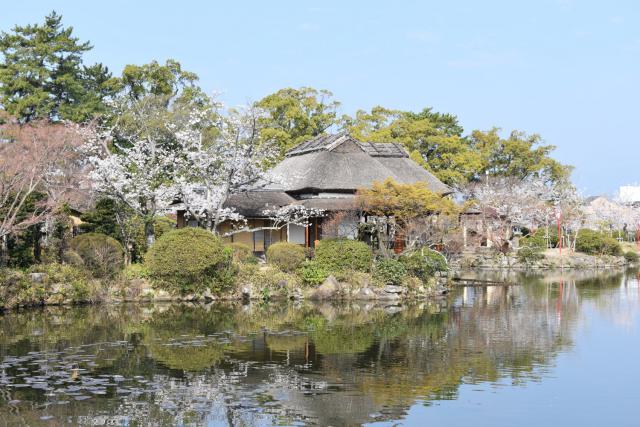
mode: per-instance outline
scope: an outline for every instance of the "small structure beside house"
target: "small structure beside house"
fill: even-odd
[[[323,225],[327,218],[311,218],[307,227],[290,224],[279,229],[268,229],[271,221],[264,211],[292,204],[299,204],[309,208],[321,209],[327,213],[356,212],[356,193],[359,189],[371,187],[374,183],[390,178],[399,183],[410,184],[425,182],[431,191],[444,195],[451,194],[451,189],[432,174],[412,160],[402,145],[395,143],[374,143],[357,141],[346,132],[319,136],[303,142],[286,153],[285,158],[271,170],[271,183],[231,196],[224,206],[234,208],[248,220],[247,229],[258,229],[231,234],[233,223],[223,223],[219,231],[228,241],[248,244],[256,252],[262,252],[273,242],[286,241],[314,248],[315,242],[323,238]],[[355,239],[358,221],[366,221],[366,217],[345,216],[337,228],[339,236]],[[184,211],[178,211],[177,216],[178,227],[190,225]]]
[[[483,207],[471,206],[460,213],[459,218],[463,241],[463,248],[468,249],[482,247],[492,248],[503,244],[510,239],[513,233],[512,224],[500,215],[496,209],[489,207]]]

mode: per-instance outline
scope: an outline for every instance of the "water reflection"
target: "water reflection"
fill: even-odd
[[[586,308],[594,308],[622,325],[630,322],[640,300],[635,274],[608,274],[596,276],[558,274],[508,277],[517,286],[463,287],[445,300],[405,306],[307,304],[231,305],[190,306],[184,305],[87,307],[71,309],[51,308],[0,316],[0,418],[10,424],[68,423],[86,425],[114,424],[155,425],[196,424],[261,425],[284,424],[350,425],[403,419],[416,401],[428,405],[440,401],[457,399],[461,384],[487,384],[521,386],[545,379],[553,370],[557,355],[572,349],[576,327],[583,321]]]

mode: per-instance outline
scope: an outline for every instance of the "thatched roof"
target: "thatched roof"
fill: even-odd
[[[317,208],[329,211],[342,210],[351,210],[356,208],[355,191],[362,188],[370,188],[376,181],[381,182],[390,177],[398,183],[411,184],[424,181],[432,191],[442,194],[449,194],[451,189],[422,167],[410,159],[408,154],[402,145],[394,143],[380,143],[360,142],[351,137],[348,133],[344,132],[332,135],[323,135],[304,142],[295,147],[287,153],[285,159],[271,171],[272,176],[270,182],[262,182],[252,190],[231,196],[224,205],[228,207],[233,207],[245,217],[264,217],[264,210],[292,204],[301,204],[309,208]],[[314,197],[302,196],[306,193],[314,193]]]
[[[299,200],[297,203],[309,208],[321,209],[327,211],[352,211],[358,209],[358,202],[356,196],[351,196],[349,197],[316,197]]]
[[[344,132],[333,135],[323,135],[304,142],[295,147],[287,153],[285,159],[272,170],[275,177],[284,177],[286,182],[283,189],[288,192],[298,192],[341,191],[352,192],[362,188],[370,188],[375,181],[381,182],[390,177],[398,183],[411,184],[424,181],[432,191],[442,194],[450,193],[451,189],[419,165],[412,161],[404,148],[400,144],[390,143],[361,143]]]
[[[246,217],[264,217],[264,210],[277,208],[295,203],[296,199],[281,191],[265,191],[255,190],[231,195],[225,203],[224,207],[231,207],[235,208],[237,212]]]

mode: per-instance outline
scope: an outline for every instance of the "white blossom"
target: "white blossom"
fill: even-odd
[[[266,209],[262,213],[272,221],[272,227],[276,228],[280,228],[285,225],[292,224],[305,227],[309,225],[309,219],[324,216],[325,212],[323,209],[315,208],[308,208],[300,204],[292,204],[276,208]]]
[[[224,205],[230,195],[265,186],[270,181],[265,167],[276,158],[278,151],[274,141],[265,140],[260,137],[259,119],[263,113],[253,106],[244,108],[228,110],[216,125],[217,135],[207,139],[204,128],[198,124],[201,117],[192,117],[189,126],[176,132],[176,140],[182,154],[178,175],[175,180],[175,187],[186,210],[188,216],[195,218],[210,229],[215,230],[220,223],[226,220],[241,221],[241,216]]]

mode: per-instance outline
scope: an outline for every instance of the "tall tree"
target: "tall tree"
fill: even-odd
[[[268,181],[266,166],[272,163],[278,152],[278,147],[274,140],[262,139],[260,133],[260,122],[263,112],[254,106],[242,109],[231,109],[221,116],[216,126],[219,131],[215,138],[208,138],[202,133],[201,118],[195,116],[190,121],[190,129],[184,129],[177,134],[180,151],[184,153],[177,182],[180,196],[188,215],[196,218],[209,229],[215,232],[219,224],[226,219],[240,220],[240,218],[233,210],[225,209],[224,205],[230,195],[238,193]]]
[[[126,65],[121,76],[116,78],[118,93],[114,98],[105,121],[106,126],[110,128],[114,141],[125,145],[135,140],[150,138],[168,147],[175,143],[174,134],[168,129],[167,124],[183,120],[194,111],[211,113],[210,123],[214,122],[217,111],[215,103],[197,84],[198,76],[194,73],[183,70],[180,62],[170,59],[163,65],[155,61],[141,65]],[[211,127],[209,131],[215,134],[215,128]]]
[[[143,128],[138,132],[129,133],[115,127],[100,133],[90,128],[83,129],[88,143],[88,149],[92,154],[89,160],[93,167],[91,174],[95,189],[101,196],[114,199],[117,203],[141,218],[144,225],[147,246],[151,245],[155,242],[154,221],[156,216],[168,207],[174,199],[175,193],[172,180],[174,167],[178,160],[178,153],[167,142],[172,131],[172,123],[165,123],[165,128],[155,133],[145,132]],[[142,106],[132,112],[133,119],[142,124],[151,120],[156,120],[152,113],[158,111],[153,108],[147,109]],[[114,135],[118,129],[118,140],[114,140]]]
[[[535,229],[548,222],[550,216],[553,212],[556,195],[554,186],[544,179],[537,177],[529,177],[524,179],[514,176],[496,176],[488,179],[484,182],[474,182],[467,185],[463,191],[466,198],[482,212],[483,227],[487,232],[487,238],[500,250],[509,250],[514,226]]]
[[[2,256],[6,261],[6,245],[9,236],[17,234],[31,226],[40,222],[70,199],[74,193],[68,186],[68,180],[81,181],[80,177],[81,169],[77,167],[81,157],[79,148],[83,141],[78,135],[76,128],[40,121],[22,125],[13,120],[8,120],[0,128],[0,194],[0,239],[3,247]]]
[[[355,138],[365,141],[380,142],[395,142],[403,144],[411,153],[413,159],[435,174],[440,179],[448,185],[457,186],[461,185],[473,178],[481,166],[479,154],[473,150],[462,135],[463,129],[454,115],[435,112],[430,108],[426,108],[419,112],[408,112],[388,109],[378,106],[368,112],[361,110],[356,113],[355,117],[343,116],[343,127],[349,131]]]
[[[411,158],[432,172],[448,185],[460,188],[470,181],[476,181],[487,176],[513,177],[521,179],[533,176],[547,178],[553,181],[558,181],[567,178],[571,169],[550,157],[555,147],[551,145],[544,145],[540,136],[536,134],[529,135],[519,131],[514,131],[506,138],[500,137],[500,129],[494,128],[486,132],[475,130],[468,136],[463,136],[463,129],[454,115],[435,112],[430,107],[418,112],[392,110],[377,106],[369,112],[359,110],[354,117],[343,116],[342,126],[356,138],[365,141],[402,143],[410,152]]]
[[[471,146],[481,156],[482,166],[477,172],[479,178],[485,175],[501,177],[513,177],[521,179],[532,177],[543,177],[553,181],[565,180],[572,169],[550,157],[556,146],[550,145],[544,145],[541,137],[537,134],[530,135],[520,131],[512,131],[507,138],[502,138],[499,133],[500,129],[495,127],[487,131],[474,130],[468,138]]]
[[[181,65],[178,61],[171,59],[167,59],[164,65],[155,60],[147,64],[139,65],[130,64],[126,65],[119,80],[121,90],[125,92],[131,99],[139,100],[149,95],[154,95],[164,97],[168,101],[176,98],[192,98],[196,93],[199,97],[202,93],[197,85],[198,77],[195,73],[183,70]]]
[[[280,155],[283,155],[286,151],[304,140],[321,134],[338,122],[337,111],[340,103],[333,99],[333,94],[329,91],[316,89],[308,87],[303,87],[298,89],[290,88],[282,89],[265,97],[257,102],[256,106],[266,113],[261,119],[261,134],[264,139],[275,140],[280,148]]]
[[[0,65],[0,104],[8,112],[24,123],[35,119],[84,121],[97,114],[105,111],[104,98],[113,94],[115,88],[108,69],[100,64],[87,67],[83,64],[82,55],[92,49],[90,42],[80,42],[78,38],[73,36],[73,27],[63,27],[62,16],[54,12],[46,16],[43,24],[16,26],[8,33],[3,31],[0,35],[0,51],[2,58]]]
[[[87,131],[86,137],[90,142],[95,154],[91,159],[94,167],[92,174],[95,189],[103,196],[113,199],[120,208],[118,220],[123,238],[125,234],[123,226],[132,220],[123,213],[128,213],[139,218],[144,225],[147,247],[153,244],[155,237],[154,223],[157,215],[165,210],[178,194],[175,188],[176,168],[185,154],[180,143],[185,134],[198,130],[207,141],[217,133],[216,122],[217,115],[216,103],[197,86],[198,77],[193,73],[185,71],[177,61],[168,60],[163,66],[156,61],[142,65],[126,65],[121,77],[117,79],[118,93],[114,98],[110,112],[101,123],[101,128]]]

